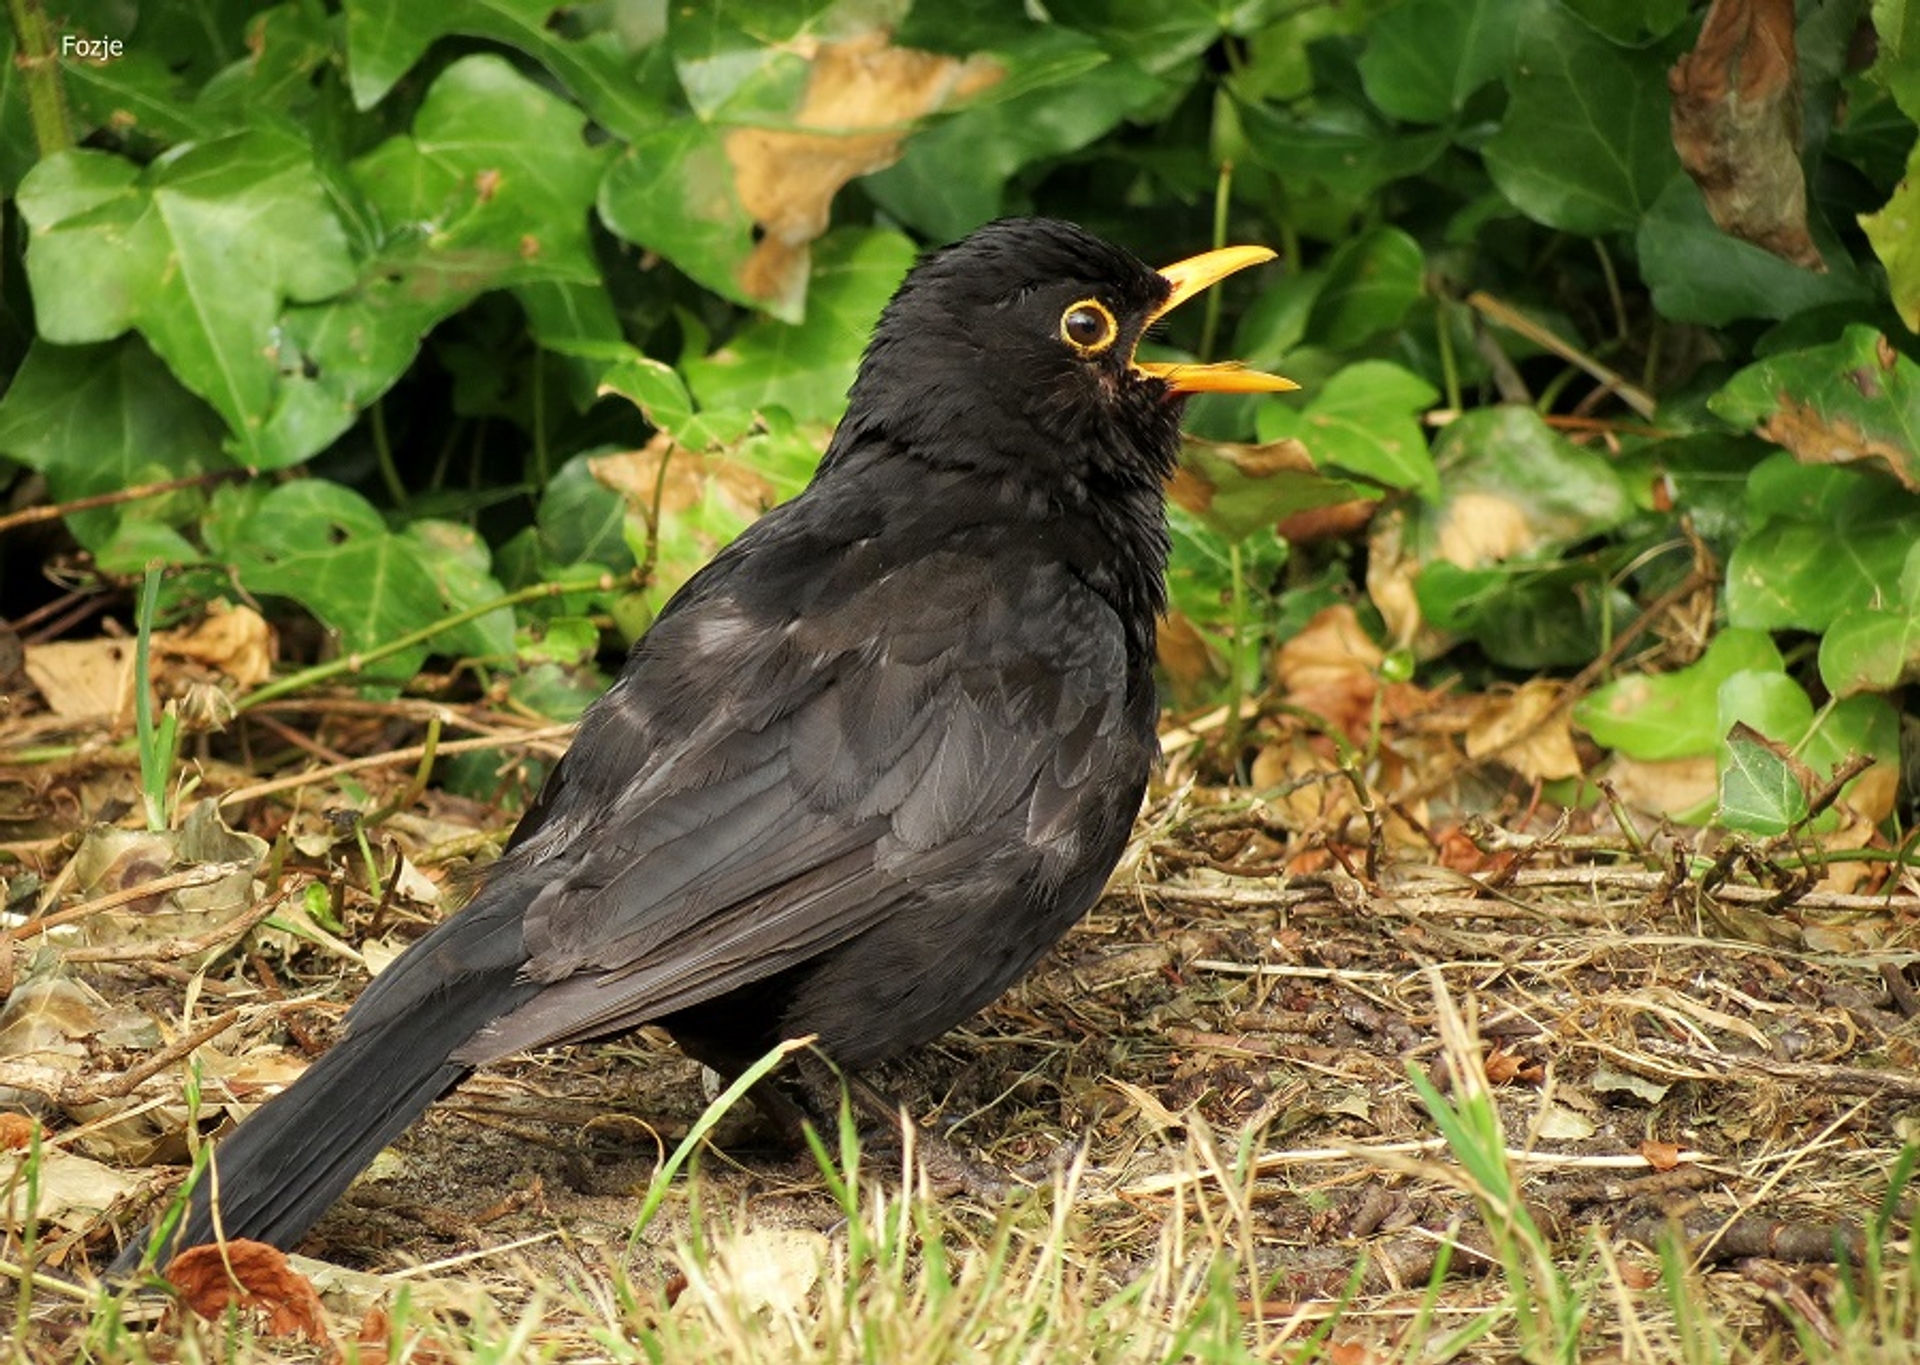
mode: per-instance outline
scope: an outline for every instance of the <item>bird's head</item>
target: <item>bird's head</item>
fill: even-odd
[[[1102,474],[1158,485],[1175,459],[1183,398],[1195,392],[1274,392],[1296,387],[1290,381],[1232,364],[1162,364],[1136,360],[1136,348],[1152,324],[1173,308],[1233,272],[1273,257],[1265,248],[1237,247],[1207,253],[1159,270],[1068,222],[1030,218],[1000,220],[926,257],[913,269],[883,314],[850,396],[847,435],[882,434],[932,460],[1005,467],[1053,465],[1077,480],[1104,482]]]

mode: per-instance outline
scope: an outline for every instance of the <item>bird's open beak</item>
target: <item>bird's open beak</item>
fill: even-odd
[[[1248,368],[1237,362],[1206,364],[1132,361],[1134,370],[1162,379],[1178,394],[1205,392],[1246,393],[1280,392],[1299,388],[1292,380]],[[1190,298],[1238,270],[1273,259],[1275,252],[1263,247],[1240,246],[1213,250],[1166,267],[1159,272],[1170,284],[1169,296],[1150,321],[1157,319]]]

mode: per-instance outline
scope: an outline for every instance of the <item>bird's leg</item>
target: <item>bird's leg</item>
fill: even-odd
[[[943,1196],[962,1192],[988,1203],[1003,1202],[1021,1183],[1010,1173],[970,1157],[956,1145],[916,1122],[907,1106],[858,1073],[839,1071],[816,1054],[803,1053],[795,1060],[807,1118],[821,1134],[832,1132],[843,1094],[855,1114],[866,1122],[880,1141],[912,1152],[916,1171],[924,1174],[932,1191]]]
[[[969,1156],[952,1143],[913,1121],[908,1107],[860,1074],[836,1068],[819,1052],[807,1048],[796,1053],[782,1069],[762,1079],[748,1092],[750,1100],[784,1145],[797,1152],[808,1152],[807,1131],[810,1127],[830,1152],[835,1151],[843,1098],[876,1139],[904,1149],[908,1142],[907,1126],[912,1125],[911,1146],[917,1169],[924,1172],[935,1194],[966,1193],[985,1202],[999,1202],[1030,1181]],[[725,1077],[739,1076],[753,1061],[708,1037],[675,1032],[681,1049]]]

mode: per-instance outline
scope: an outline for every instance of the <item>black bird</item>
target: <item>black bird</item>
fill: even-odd
[[[714,1069],[736,1075],[783,1038],[814,1034],[826,1055],[855,1071],[939,1035],[1000,995],[1090,908],[1122,852],[1157,750],[1152,665],[1168,548],[1162,487],[1175,462],[1184,395],[1199,391],[1273,392],[1291,383],[1234,365],[1154,365],[1133,359],[1143,332],[1172,306],[1272,252],[1230,247],[1160,270],[1064,221],[1001,220],[920,261],[884,311],[818,475],[801,495],[767,513],[674,596],[597,703],[472,903],[424,936],[363,991],[336,1046],[218,1145],[171,1244],[178,1249],[226,1237],[294,1245],[378,1152],[477,1066],[529,1047],[607,1036],[652,1021]],[[130,1243],[113,1270],[137,1268],[145,1238]]]

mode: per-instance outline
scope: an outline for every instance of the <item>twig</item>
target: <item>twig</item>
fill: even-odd
[[[1540,325],[1518,310],[1483,291],[1475,290],[1467,296],[1467,303],[1498,325],[1516,333],[1580,369],[1617,395],[1644,420],[1652,421],[1657,411],[1657,403],[1649,394],[1618,373],[1568,343],[1551,330]]]
[[[242,1011],[237,1007],[228,1010],[192,1033],[166,1046],[138,1065],[127,1070],[114,1080],[92,1090],[90,1097],[104,1099],[123,1098],[144,1081],[225,1031],[240,1019]]]
[[[343,775],[377,768],[417,762],[428,753],[428,746],[423,744],[379,753],[237,789],[217,798],[222,808],[301,787],[321,783]],[[516,735],[485,736],[480,738],[440,743],[435,750],[439,755],[486,751],[513,745],[532,745],[569,738],[575,729],[571,723],[543,727]]]
[[[22,941],[105,910],[180,890],[213,884],[251,865],[243,860],[202,864],[164,875],[54,913],[34,918],[4,931],[0,940]]]
[[[143,484],[59,503],[32,506],[0,518],[0,535],[23,526],[59,519],[74,513],[155,497],[188,488],[229,480],[252,479],[258,472],[248,468],[210,471],[195,475]]]

